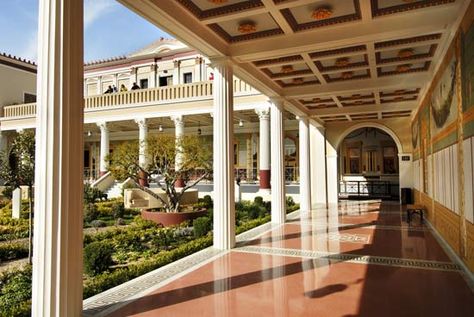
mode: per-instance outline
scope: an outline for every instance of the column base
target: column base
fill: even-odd
[[[100,171],[99,174],[99,178],[103,176],[108,172],[106,171]]]
[[[271,176],[270,170],[260,170],[259,172],[259,176],[260,180],[259,181],[260,185],[260,189],[266,189],[270,190],[271,187],[270,182],[270,174]]]

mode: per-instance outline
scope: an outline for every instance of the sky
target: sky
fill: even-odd
[[[84,41],[84,57],[86,62],[124,55],[139,49],[162,37],[170,38],[171,36],[162,31],[122,5],[114,0],[84,0]],[[38,0],[0,0],[0,52],[9,54],[35,61],[37,57]]]

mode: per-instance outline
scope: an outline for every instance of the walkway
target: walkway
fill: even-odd
[[[284,225],[276,227],[255,239],[239,244],[237,248],[211,261],[128,304],[115,311],[111,316],[445,316],[474,316],[474,294],[468,285],[459,266],[451,260],[428,228],[418,224],[418,217],[410,227],[404,221],[404,214],[400,206],[392,202],[342,202],[338,210],[316,210],[301,217],[297,214]]]

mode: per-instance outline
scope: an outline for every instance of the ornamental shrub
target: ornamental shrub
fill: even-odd
[[[110,266],[114,264],[112,258],[113,249],[109,243],[105,242],[101,242],[97,241],[89,244],[84,248],[84,269],[87,274],[91,276],[95,276],[108,270]]]
[[[112,205],[112,215],[114,219],[123,218],[125,213],[125,208],[123,204],[124,203],[119,202]]]
[[[254,204],[258,206],[263,206],[264,204],[263,197],[259,196],[256,196],[254,199]]]
[[[84,222],[89,223],[95,220],[99,217],[99,213],[95,204],[91,203],[84,205]]]
[[[31,285],[32,267],[28,265],[24,267],[24,268],[6,272],[0,275],[0,316],[12,316],[16,317],[21,316],[30,316],[31,304],[31,298],[32,294],[31,289]]]
[[[194,220],[193,223],[194,232],[194,236],[198,238],[207,235],[207,234],[211,229],[211,221],[209,217],[199,217]]]
[[[18,242],[14,243],[6,243],[0,244],[0,262],[4,261],[13,260],[24,258],[28,256],[28,243],[25,243]]]

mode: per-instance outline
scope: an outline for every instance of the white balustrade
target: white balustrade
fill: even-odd
[[[91,96],[84,99],[84,103],[85,111],[93,111],[98,109],[119,107],[125,105],[133,105],[148,104],[156,102],[163,103],[188,99],[212,98],[213,88],[213,81],[204,81],[195,83],[168,86],[148,89],[142,89],[125,92],[100,95]],[[3,117],[7,118],[36,116],[36,103],[4,106]],[[237,78],[234,78],[234,92],[237,96],[240,94],[259,93],[245,82]]]

